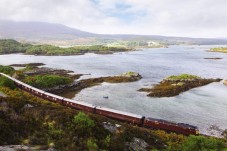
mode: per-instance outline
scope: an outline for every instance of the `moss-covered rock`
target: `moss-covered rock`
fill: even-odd
[[[184,74],[183,74],[176,76],[172,76],[168,77],[163,80],[158,84],[151,88],[142,88],[138,91],[147,92],[149,93],[148,96],[153,97],[170,97],[178,95],[183,92],[190,90],[190,89],[206,85],[213,82],[218,82],[222,80],[220,79],[204,79],[200,77],[192,75]]]

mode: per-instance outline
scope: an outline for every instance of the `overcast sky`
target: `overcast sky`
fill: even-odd
[[[227,37],[227,0],[0,0],[0,19],[22,21],[37,21],[58,23],[83,30],[96,33],[117,34],[147,34],[156,35],[200,37]]]

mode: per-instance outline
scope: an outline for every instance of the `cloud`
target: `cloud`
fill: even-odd
[[[28,0],[0,0],[0,19],[20,21],[36,21],[51,22],[63,24],[79,29],[96,33],[110,33],[114,34],[118,33],[137,34],[144,34],[176,36],[208,37],[226,37],[227,33],[226,25],[227,26],[227,0],[184,0],[186,1],[178,0],[102,0],[32,0],[34,1]]]

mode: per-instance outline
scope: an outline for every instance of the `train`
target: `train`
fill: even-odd
[[[174,132],[186,135],[199,135],[199,132],[198,127],[189,124],[183,123],[177,123],[155,118],[147,117],[140,115],[130,113],[116,110],[104,107],[92,105],[92,104],[87,103],[66,98],[53,94],[44,91],[29,85],[18,80],[10,76],[3,73],[0,73],[0,75],[4,76],[14,81],[15,85],[21,89],[30,93],[38,97],[57,103],[80,110],[100,115],[114,119],[120,121],[129,123],[143,127],[147,128],[156,129],[160,129],[172,132]]]

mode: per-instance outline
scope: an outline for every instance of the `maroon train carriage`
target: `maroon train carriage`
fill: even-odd
[[[28,85],[24,83],[21,85],[21,89],[25,90],[25,91],[33,93],[32,92],[31,90],[32,90],[30,85]]]
[[[97,114],[101,115],[115,119],[122,121],[124,121],[134,124],[138,125],[142,125],[143,123],[144,116],[134,114],[120,111],[108,108],[97,106],[95,112]]]
[[[46,92],[45,92],[42,97],[45,99],[49,100],[56,103],[62,103],[62,102],[64,98],[65,97],[63,97],[53,94]]]
[[[94,113],[95,109],[95,106],[88,103],[78,101],[66,98],[64,98],[63,103],[64,105],[75,108],[76,109],[85,111],[89,112]]]
[[[14,81],[14,83],[17,87],[22,88],[22,87],[24,83],[18,80]]]
[[[39,97],[43,97],[45,92],[46,91],[43,91],[34,87],[31,87],[31,92],[34,96],[35,95]]]
[[[169,131],[171,131],[179,133],[186,135],[194,134],[192,135],[198,135],[199,132],[197,127],[186,124],[181,123],[181,124],[171,122],[159,119],[151,118],[145,118],[144,123],[144,127],[149,127],[157,129],[161,129]]]
[[[189,125],[191,124],[182,123],[178,123],[178,126],[180,126],[184,128],[184,129],[188,129],[189,132],[190,130],[190,134],[195,135],[199,135],[199,130],[197,126]]]

